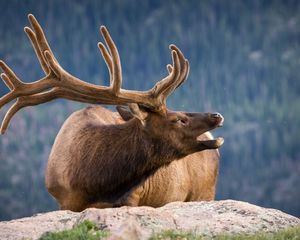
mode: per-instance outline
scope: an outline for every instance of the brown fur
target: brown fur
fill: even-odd
[[[88,207],[109,207],[125,205],[137,206],[144,205],[158,207],[172,201],[183,201],[210,200],[214,199],[216,182],[218,171],[218,165],[219,155],[217,150],[211,150],[198,152],[191,150],[188,146],[178,142],[174,134],[182,134],[180,129],[167,129],[164,116],[157,116],[157,113],[149,113],[149,119],[145,127],[136,117],[124,122],[119,115],[101,107],[89,107],[71,115],[61,129],[56,139],[49,158],[46,174],[46,185],[49,191],[58,201],[62,209],[67,209],[75,211],[80,211]],[[204,120],[209,123],[202,132],[212,129],[211,122],[212,120],[205,115]],[[200,136],[201,140],[212,139],[207,132]]]

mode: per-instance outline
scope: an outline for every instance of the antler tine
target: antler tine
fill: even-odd
[[[17,99],[17,100],[10,108],[5,115],[4,119],[3,120],[1,125],[0,134],[4,134],[7,129],[12,118],[18,110],[19,111],[22,107],[20,103],[19,99]]]
[[[189,62],[186,58],[185,62],[186,68],[185,74],[184,72],[183,76],[183,80],[181,82],[176,88],[180,87],[187,79],[190,71],[190,67]]]
[[[6,63],[2,61],[0,61],[0,67],[3,71],[13,87],[13,90],[18,88],[24,84],[16,75],[8,65],[6,65]]]
[[[182,81],[182,76],[185,70],[185,64],[183,64],[184,58],[182,59],[183,56],[179,55],[177,51],[173,50],[171,51],[176,53],[178,57],[177,58],[178,63],[174,65],[173,70],[174,72],[176,68],[177,70],[176,78],[172,81],[172,83],[165,88],[162,93],[163,97],[164,97],[164,101],[166,101],[167,96],[171,94],[177,87]]]
[[[98,47],[104,59],[109,71],[110,76],[113,74],[112,73],[112,60],[108,51],[104,45],[103,43],[99,42],[98,45]],[[112,86],[112,78],[110,77],[110,83]]]
[[[11,101],[17,97],[18,97],[19,92],[23,87],[24,84],[15,74],[3,61],[0,61],[0,67],[4,73],[1,74],[1,77],[5,83],[9,88],[11,91],[2,97],[0,99],[0,109],[6,104]]]
[[[100,26],[100,30],[105,41],[108,47],[109,52],[110,54],[110,58],[108,58],[108,52],[104,45],[102,44],[99,45],[102,54],[107,63],[107,64],[110,69],[111,83],[111,87],[112,91],[116,96],[120,91],[122,83],[122,74],[121,63],[119,55],[117,48],[108,31],[105,26]]]
[[[58,78],[62,77],[61,75],[65,74],[66,72],[61,68],[50,47],[43,31],[43,30],[38,22],[35,17],[31,14],[30,15],[29,13],[28,18],[34,31],[34,32],[28,27],[25,28],[25,31],[29,37],[32,43],[34,49],[37,55],[43,69],[46,74],[49,74],[52,70]]]
[[[43,30],[38,22],[35,17],[31,14],[29,14],[28,17],[28,19],[35,33],[36,39],[38,43],[39,48],[42,53],[45,53],[45,51],[49,51],[55,61],[58,62],[55,57],[50,47],[43,31]]]
[[[168,72],[170,75],[173,70],[173,68],[171,64],[167,64],[167,65],[166,67]]]
[[[180,80],[178,84],[175,89],[182,85],[187,78],[189,73],[189,63],[187,59],[186,59],[181,51],[176,45],[172,44],[169,46],[171,47],[169,48],[175,51],[176,51],[179,56],[179,57],[181,64],[179,65],[183,66]]]
[[[1,76],[2,79],[6,85],[11,91],[12,89],[13,91],[14,87],[12,83],[5,73],[2,73]]]
[[[157,97],[159,97],[162,104],[162,107],[166,105],[166,100],[168,96],[186,80],[189,70],[189,64],[180,50],[174,45],[170,45],[170,49],[172,50],[172,56],[173,66],[169,64],[167,65],[167,69],[169,73],[169,75],[164,79],[157,83],[153,89],[154,95]]]
[[[178,78],[178,77],[180,70],[180,63],[177,52],[173,50],[172,53],[171,51],[172,57],[173,67],[171,73],[165,78],[156,84],[153,89],[154,91],[154,96],[157,97],[163,94],[166,89],[167,89],[175,83]]]
[[[37,40],[36,35],[29,27],[25,27],[24,30],[30,40],[33,47],[37,56],[41,66],[46,75],[50,73],[50,71],[49,66],[48,66],[44,56],[39,46],[39,44]]]
[[[189,63],[187,59],[185,59],[183,54],[180,50],[179,48],[172,44],[171,46],[170,44],[170,48],[176,51],[178,55],[182,56],[180,58],[182,67],[184,64],[185,66],[185,68],[184,68],[182,76],[182,80],[176,88],[177,88],[182,84],[183,84],[186,79],[187,79],[189,72],[189,67],[190,69]],[[171,64],[169,64],[166,66],[169,74],[172,72],[173,68]]]
[[[185,63],[187,67],[186,66],[187,70],[186,72],[185,70],[185,74],[184,74],[182,79],[184,80],[178,85],[177,85],[176,89],[184,83],[187,78],[189,74],[189,63],[187,59],[186,62],[187,63]],[[173,69],[172,65],[169,64],[165,67],[167,67],[167,70],[169,74],[173,71]]]
[[[173,91],[181,85],[186,78],[185,77],[187,73],[188,69],[188,62],[185,58],[183,54],[178,47],[176,47],[173,43],[171,46],[170,44],[170,49],[174,51],[178,54],[178,56],[180,63],[180,71],[179,75],[180,75],[176,82],[177,83],[172,86],[174,86]]]

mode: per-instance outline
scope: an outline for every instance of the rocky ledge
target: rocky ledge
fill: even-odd
[[[85,220],[89,220],[93,222],[101,229],[109,230],[111,233],[110,239],[146,239],[154,233],[158,233],[166,230],[191,231],[209,236],[213,236],[219,234],[252,233],[264,231],[265,232],[274,232],[289,227],[300,225],[300,219],[277,210],[264,208],[260,207],[244,202],[229,200],[223,201],[195,202],[181,203],[183,202],[176,202],[168,204],[161,208],[141,207],[126,207],[106,209],[88,209],[80,213],[76,213],[69,211],[57,211],[40,214],[30,217],[4,222],[0,222],[0,239],[37,239],[45,232],[59,231],[69,229]]]

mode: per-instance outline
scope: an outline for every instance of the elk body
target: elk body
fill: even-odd
[[[128,205],[135,206],[143,205],[160,206],[172,201],[210,200],[214,198],[216,179],[218,168],[218,155],[217,150],[209,151],[196,151],[208,147],[204,145],[194,147],[199,149],[192,149],[192,144],[182,131],[184,127],[181,122],[173,117],[178,117],[178,113],[172,113],[166,118],[153,113],[148,118],[144,127],[136,117],[124,123],[117,114],[100,107],[90,107],[75,113],[65,122],[56,139],[48,163],[46,178],[46,184],[49,191],[59,202],[62,208],[78,211],[88,207],[98,207]],[[190,125],[194,125],[192,131],[188,133],[193,135],[193,142],[202,133],[216,126],[219,122],[219,118],[206,114],[196,114],[188,120],[185,119],[187,113],[180,113],[186,121],[190,121]],[[201,135],[202,141],[206,140],[210,144],[210,135],[205,133]],[[209,147],[217,147],[217,144]]]
[[[0,61],[0,66],[4,73],[0,75],[11,91],[0,99],[0,107],[16,98],[16,103],[8,110],[1,127],[1,133],[5,132],[13,115],[23,107],[40,104],[58,98],[62,98],[89,103],[99,103],[125,106],[117,106],[118,114],[109,110],[98,106],[93,106],[74,113],[67,119],[57,136],[48,161],[46,172],[46,185],[49,192],[56,198],[61,208],[76,211],[80,211],[89,207],[96,207],[100,208],[126,205],[135,206],[145,205],[157,207],[172,201],[183,201],[210,200],[214,199],[219,157],[218,148],[224,143],[222,138],[213,139],[208,131],[223,125],[223,117],[218,113],[199,113],[177,112],[168,110],[166,106],[166,98],[188,78],[189,64],[180,50],[174,45],[170,45],[172,56],[173,64],[168,66],[168,76],[157,83],[152,89],[143,92],[126,90],[121,89],[122,76],[119,55],[114,43],[105,27],[101,27],[101,32],[107,44],[107,49],[103,43],[98,45],[110,72],[110,87],[93,85],[80,80],[68,73],[61,67],[51,51],[41,27],[33,16],[28,15],[33,29],[26,27],[25,31],[30,39],[46,76],[38,81],[28,84],[22,82],[4,62]]]

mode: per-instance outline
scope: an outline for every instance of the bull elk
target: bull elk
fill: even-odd
[[[125,205],[134,206],[146,205],[156,207],[161,206],[172,201],[185,201],[208,200],[214,199],[219,160],[218,148],[223,144],[223,138],[214,139],[208,131],[223,125],[223,117],[218,113],[202,113],[176,112],[168,110],[166,106],[166,98],[186,80],[189,72],[189,64],[180,50],[174,45],[170,45],[172,60],[172,65],[167,65],[168,75],[148,91],[139,91],[125,90],[121,88],[122,80],[121,64],[118,51],[107,29],[103,25],[100,29],[106,43],[97,43],[100,51],[107,65],[110,75],[110,86],[99,86],[85,82],[73,76],[61,67],[49,46],[42,29],[31,13],[28,17],[32,27],[24,29],[30,40],[46,77],[31,83],[24,83],[15,74],[2,60],[0,66],[3,71],[1,77],[11,91],[0,99],[0,108],[13,100],[17,99],[5,115],[1,128],[1,134],[5,132],[13,115],[23,107],[41,104],[59,98],[88,103],[117,105],[118,113],[98,106],[91,106],[72,114],[64,123],[57,136],[48,161],[46,172],[46,186],[48,190],[58,202],[61,209],[80,211],[89,207],[112,207]]]

